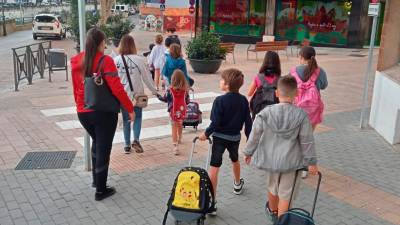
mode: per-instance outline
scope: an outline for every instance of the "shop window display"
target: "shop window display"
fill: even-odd
[[[279,0],[277,6],[277,24],[276,31],[278,38],[302,41],[305,37],[314,43],[342,45],[347,45],[347,40],[349,17],[352,5],[350,1],[346,0],[338,1],[325,1],[303,0]]]
[[[262,36],[264,32],[265,26],[265,16],[266,0],[210,0],[210,31],[214,33],[224,34],[228,35],[249,36]]]

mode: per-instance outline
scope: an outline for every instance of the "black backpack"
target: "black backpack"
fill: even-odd
[[[271,84],[268,83],[265,79],[264,74],[258,74],[258,77],[262,84],[256,91],[252,98],[250,102],[250,106],[252,113],[252,119],[254,120],[256,115],[266,107],[266,106],[274,104],[279,103],[279,101],[277,97],[275,92],[277,88],[277,85],[278,79],[274,79],[276,80]]]

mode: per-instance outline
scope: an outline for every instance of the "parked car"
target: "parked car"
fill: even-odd
[[[35,40],[39,37],[55,37],[59,39],[65,38],[66,36],[66,30],[63,24],[60,16],[57,16],[53,14],[39,14],[34,17],[32,30],[33,32],[33,39]]]

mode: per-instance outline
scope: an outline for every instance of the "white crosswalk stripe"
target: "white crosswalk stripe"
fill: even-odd
[[[155,119],[169,117],[169,115],[166,109],[161,109],[157,110],[153,110],[143,111],[143,115],[142,116],[143,120]],[[56,125],[62,129],[65,130],[81,128],[83,128],[78,120],[70,120],[68,121],[56,122]],[[203,112],[211,111],[212,105],[212,103],[207,103],[205,104],[199,104],[200,110]]]
[[[56,116],[67,115],[72,114],[76,114],[76,108],[74,107],[63,107],[61,108],[49,109],[41,110],[41,113],[47,117]],[[221,94],[214,92],[200,92],[202,93],[197,93],[195,96],[196,99],[210,98],[214,98]],[[149,98],[149,103],[147,104],[151,105],[161,103],[157,98]]]
[[[167,137],[171,135],[171,128],[170,124],[165,124],[165,122],[160,122],[161,124],[155,126],[147,127],[142,128],[140,140],[146,140]],[[147,121],[154,119],[167,118],[170,116],[169,115],[166,109],[166,104],[162,103],[156,98],[149,98],[149,105],[155,105],[155,109],[149,110],[145,109],[143,112],[143,121],[144,125]],[[204,118],[204,113],[211,111],[213,99],[221,94],[214,92],[203,92],[201,93],[196,93],[195,99],[204,99],[209,98],[206,103],[199,104],[200,109],[203,113],[203,123],[198,126],[198,130],[204,130],[209,124],[211,120]],[[76,107],[63,107],[61,108],[47,109],[41,110],[42,114],[47,117],[70,115],[76,114]],[[82,129],[82,125],[80,124],[79,120],[69,120],[65,121],[60,121],[54,122],[60,129],[65,130]],[[122,130],[118,130],[115,135],[114,140],[114,144],[120,143],[124,143],[124,138]],[[75,140],[83,146],[83,137],[76,137]],[[184,133],[188,133],[195,132],[195,129],[191,128],[184,129]],[[134,132],[131,132],[132,137]]]
[[[150,127],[146,128],[142,128],[140,138],[140,140],[147,140],[156,138],[160,138],[167,137],[171,135],[171,126],[169,125],[162,125],[160,126]],[[124,143],[124,139],[123,132],[116,132],[114,138],[113,143],[116,144],[120,143]],[[207,119],[203,119],[203,123],[199,125],[198,130],[203,130],[207,128],[211,120]],[[83,146],[84,142],[84,138],[83,137],[75,138],[75,140],[81,144]],[[195,129],[189,128],[183,130],[183,133],[188,133],[195,132]],[[131,131],[131,140],[133,140],[133,135]]]

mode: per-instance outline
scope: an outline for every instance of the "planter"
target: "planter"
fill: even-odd
[[[222,59],[210,60],[203,60],[193,59],[189,59],[190,64],[195,72],[203,74],[212,74],[217,72],[220,67],[222,63]]]

